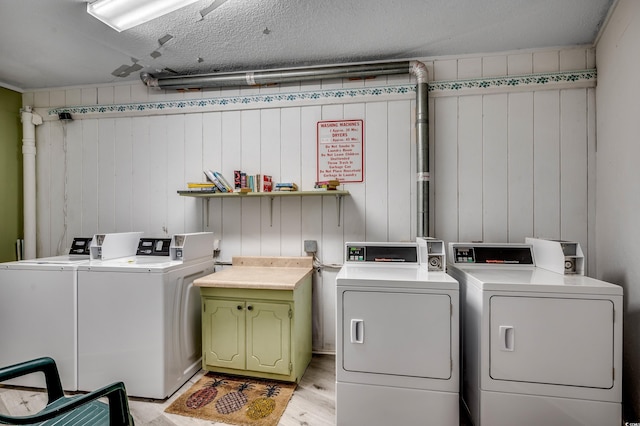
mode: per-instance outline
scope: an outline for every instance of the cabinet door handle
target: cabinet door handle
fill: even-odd
[[[253,306],[250,305],[246,308],[250,311],[254,310],[253,309]]]
[[[237,308],[237,310],[242,310],[243,309],[242,305],[238,305]]]

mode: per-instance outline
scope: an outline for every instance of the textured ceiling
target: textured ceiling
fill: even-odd
[[[98,84],[138,79],[141,70],[156,74],[164,69],[186,74],[384,60],[405,59],[585,44],[593,42],[613,0],[327,0],[202,0],[164,17],[119,33],[86,13],[86,0],[0,0],[0,85],[18,90]]]

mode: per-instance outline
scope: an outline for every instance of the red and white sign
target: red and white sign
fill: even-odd
[[[363,181],[363,120],[341,120],[339,121],[318,121],[317,126],[317,181],[324,181],[337,179],[342,183]]]

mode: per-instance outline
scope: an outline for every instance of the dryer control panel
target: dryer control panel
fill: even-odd
[[[492,244],[480,243],[476,244],[470,243],[450,243],[450,258],[454,264],[476,264],[499,265],[522,265],[535,266],[533,251],[532,246],[527,244]]]
[[[171,238],[141,238],[139,242],[137,251],[136,255],[163,256],[170,256],[170,248]]]
[[[383,263],[388,264],[392,263],[405,264],[418,264],[418,245],[414,243],[346,243],[345,262],[358,263]]]

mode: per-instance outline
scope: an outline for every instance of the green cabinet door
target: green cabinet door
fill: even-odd
[[[312,347],[311,276],[308,276],[295,290],[252,289],[215,287],[201,287],[202,305],[202,315],[203,369],[223,373],[288,381],[299,381],[310,361]]]
[[[203,340],[204,364],[212,366],[239,369],[244,369],[246,355],[245,326],[246,320],[245,313],[245,301],[224,300],[207,298],[203,300]]]
[[[291,371],[291,319],[292,311],[289,304],[255,302],[247,301],[246,321],[247,339],[247,351],[246,368],[250,370],[276,374],[290,375]]]

